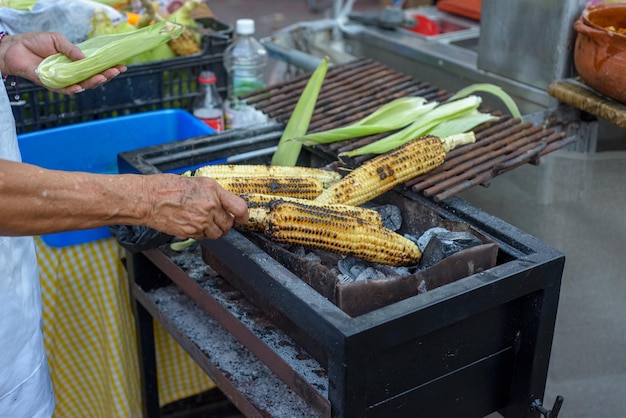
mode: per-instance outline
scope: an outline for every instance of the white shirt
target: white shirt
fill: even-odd
[[[54,408],[54,399],[43,342],[42,325],[42,302],[34,241],[32,237],[0,237],[0,418],[51,418]],[[0,83],[0,159],[21,161],[16,135],[14,120],[4,83]],[[3,175],[0,171],[0,183]]]

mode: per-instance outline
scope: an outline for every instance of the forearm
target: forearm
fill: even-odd
[[[105,175],[47,170],[36,166],[0,160],[0,199],[2,209],[0,211],[0,235],[34,235],[71,230],[92,228],[114,224],[126,224],[135,225],[144,223],[150,204],[146,200],[145,183],[141,175]]]

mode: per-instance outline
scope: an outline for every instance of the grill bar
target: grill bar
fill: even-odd
[[[527,163],[538,164],[539,158],[574,142],[576,137],[567,137],[562,127],[558,125],[549,128],[522,121],[485,108],[480,110],[499,116],[499,120],[476,130],[477,138],[476,143],[456,149],[449,153],[443,165],[431,172],[410,181],[405,185],[437,201],[448,198],[477,185],[487,186],[492,179],[514,168]],[[429,101],[444,101],[450,96],[449,92],[413,78],[370,59],[360,59],[344,64],[330,67],[319,95],[309,127],[309,132],[332,129],[356,122],[386,103],[398,98],[411,95],[423,97]],[[244,96],[249,103],[281,123],[286,124],[309,78],[307,74]],[[316,146],[333,159],[345,151],[352,150],[380,139],[388,134],[379,134],[352,140]],[[336,168],[353,168],[374,156],[369,155],[352,158],[347,158],[332,164]]]

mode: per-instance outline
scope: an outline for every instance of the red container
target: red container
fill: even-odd
[[[475,20],[480,20],[481,14],[482,0],[439,0],[437,3],[437,7],[439,10],[458,15]]]

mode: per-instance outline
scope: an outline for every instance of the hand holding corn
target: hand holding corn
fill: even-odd
[[[5,36],[0,43],[0,70],[3,75],[13,75],[28,79],[42,86],[42,82],[37,74],[36,70],[43,60],[56,54],[61,54],[71,61],[78,61],[86,57],[79,47],[71,43],[62,35],[58,33],[36,32],[23,33],[25,34]],[[62,87],[49,89],[65,94],[72,94],[96,87],[125,71],[126,66],[113,64],[106,68]]]
[[[172,22],[164,21],[131,32],[103,35],[89,39],[76,45],[85,57],[80,60],[76,61],[62,53],[51,55],[41,61],[35,71],[42,84],[51,89],[62,89],[82,81],[109,68],[119,64],[138,54],[151,50],[179,36],[183,31],[183,26]]]
[[[149,196],[152,196],[153,202],[150,206],[150,212],[147,217],[148,225],[153,228],[181,238],[192,238],[197,240],[206,238],[215,239],[225,234],[236,224],[245,224],[248,219],[248,211],[245,202],[238,196],[224,189],[215,180],[203,177],[191,178],[173,175],[144,176]]]

